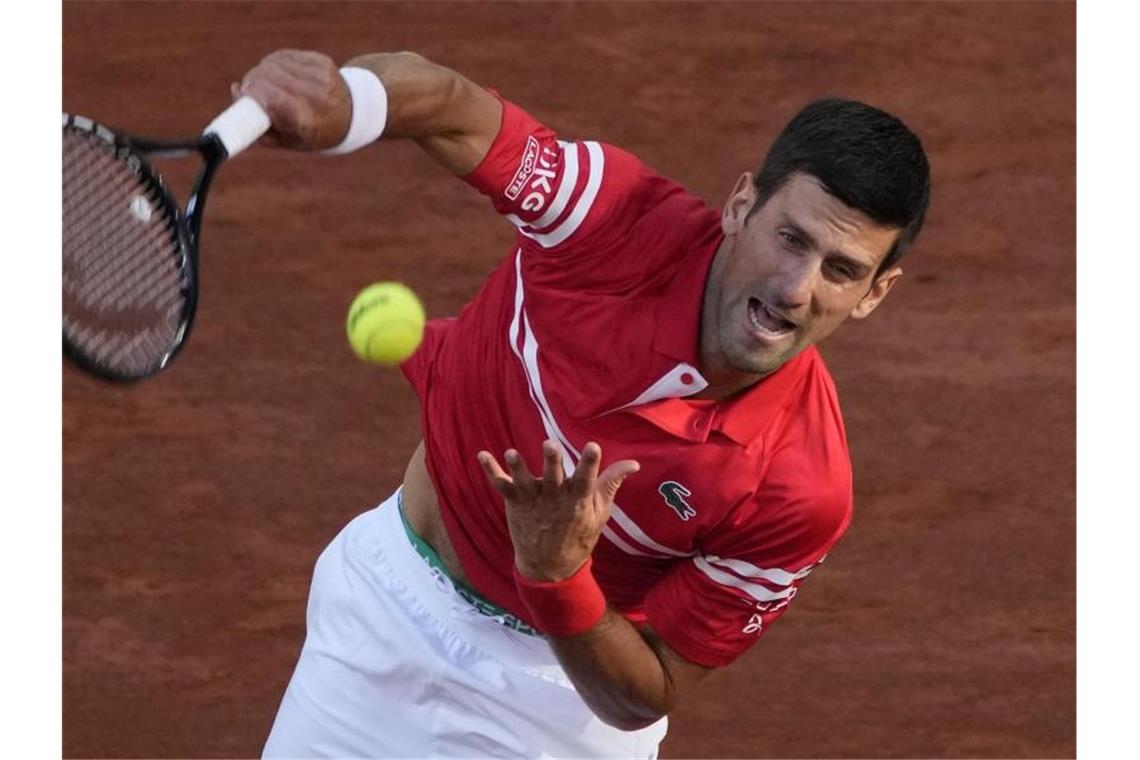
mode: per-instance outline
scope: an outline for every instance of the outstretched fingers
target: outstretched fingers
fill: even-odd
[[[609,465],[599,474],[602,451],[598,443],[590,442],[583,448],[581,459],[568,478],[563,467],[563,451],[554,440],[546,440],[543,444],[543,470],[541,479],[536,479],[517,450],[509,449],[504,453],[505,469],[491,453],[485,450],[478,452],[477,459],[492,486],[506,499],[515,499],[524,494],[534,494],[566,488],[580,499],[596,492],[611,503],[623,481],[640,469],[639,462],[630,459],[620,460]]]
[[[596,443],[591,441],[586,444],[582,451],[581,458],[577,465],[571,478],[571,485],[575,492],[582,495],[589,494],[595,488],[601,457],[601,447]]]
[[[539,481],[533,476],[521,454],[515,449],[510,449],[505,452],[504,457],[510,474],[517,488],[533,494],[538,488]]]
[[[477,459],[492,486],[506,499],[512,499],[517,491],[512,476],[503,470],[496,459],[490,452],[484,450],[477,453]]]
[[[595,491],[611,502],[624,479],[640,470],[639,462],[630,459],[620,460],[609,465],[599,474],[602,451],[597,443],[589,441],[583,449],[581,461],[575,471],[572,480],[580,493],[587,494]]]
[[[640,470],[640,464],[635,460],[626,459],[615,462],[609,465],[598,478],[596,487],[599,493],[608,501],[612,502],[619,488],[626,478]]]
[[[562,485],[565,475],[563,467],[561,447],[554,441],[547,439],[543,444],[543,452],[544,462],[543,479],[544,485],[556,487]]]

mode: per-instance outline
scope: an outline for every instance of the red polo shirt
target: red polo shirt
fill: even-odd
[[[722,237],[719,213],[619,148],[594,142],[565,142],[515,105],[505,101],[502,129],[482,164],[466,179],[518,228],[517,244],[458,317],[429,322],[423,347],[402,367],[421,398],[427,461],[450,538],[472,584],[495,603],[527,619],[512,579],[513,552],[500,495],[490,486],[475,458],[477,451],[518,448],[534,473],[541,472],[541,442],[549,437],[562,443],[567,472],[572,470],[586,441],[598,441],[606,463],[628,457],[639,461],[642,470],[625,481],[594,556],[594,574],[612,606],[637,625],[647,624],[681,655],[696,663],[721,667],[737,657],[786,609],[800,583],[847,529],[853,506],[850,462],[834,385],[817,351],[811,347],[756,385],[725,402],[686,400],[707,385],[696,366],[702,295],[710,265]]]

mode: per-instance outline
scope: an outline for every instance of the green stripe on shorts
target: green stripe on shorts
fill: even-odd
[[[398,499],[398,508],[402,522],[410,542],[416,551],[434,571],[446,578],[458,594],[480,614],[493,619],[505,627],[528,635],[541,637],[540,633],[513,614],[490,601],[468,586],[451,575],[433,548],[429,545],[415,532],[404,514],[402,489]]]

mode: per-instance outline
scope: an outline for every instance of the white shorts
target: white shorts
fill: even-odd
[[[263,752],[263,757],[538,758],[569,757],[654,758],[667,729],[666,718],[640,731],[624,732],[602,723],[583,702],[544,639],[511,628],[466,602],[447,576],[432,567],[414,548],[400,515],[398,493],[350,522],[323,552],[316,563],[308,605],[306,640]]]

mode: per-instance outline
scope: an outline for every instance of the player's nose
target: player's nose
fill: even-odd
[[[809,304],[820,275],[819,264],[807,256],[796,261],[794,265],[785,268],[777,279],[775,295],[780,301],[775,306],[783,310],[792,310],[804,307]]]

